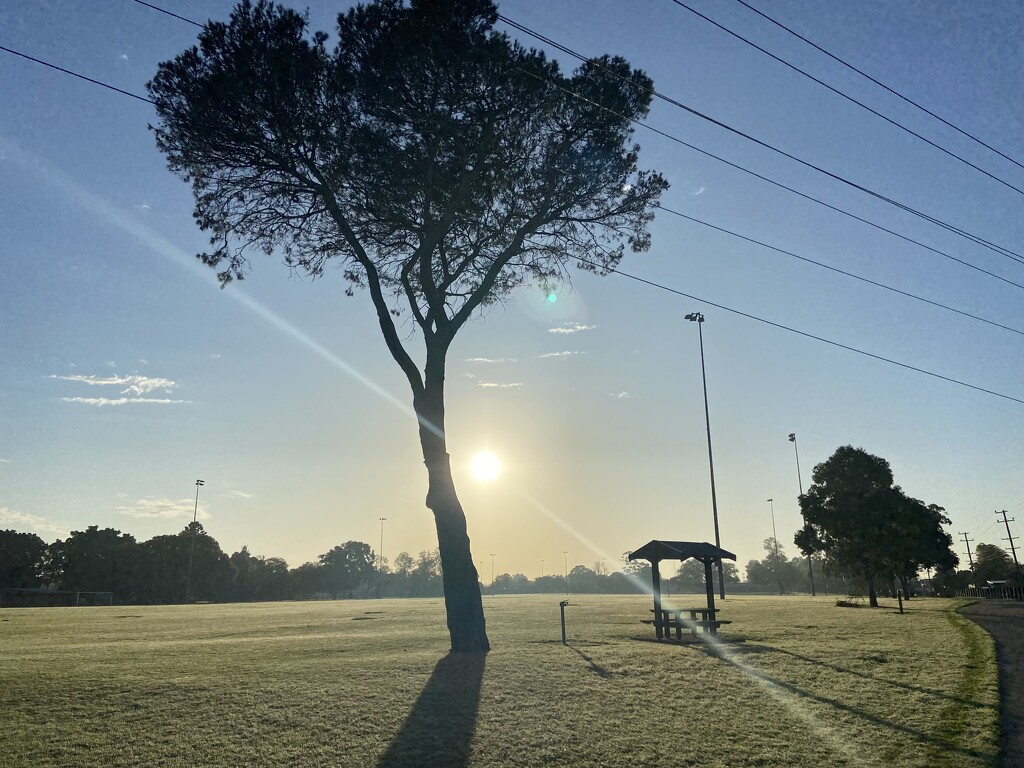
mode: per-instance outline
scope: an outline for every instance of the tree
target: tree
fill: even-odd
[[[96,525],[87,527],[85,531],[73,531],[66,540],[57,540],[50,548],[50,567],[57,586],[61,589],[77,591],[111,591],[118,602],[133,602],[141,586],[140,572],[142,567],[141,557],[142,552],[134,537],[111,528],[99,529]]]
[[[1015,569],[1013,561],[1008,553],[1001,546],[988,544],[980,543],[976,546],[975,563],[975,571],[978,588],[985,586],[988,581],[1008,581],[1013,579],[1015,575]]]
[[[940,507],[908,497],[899,486],[894,486],[892,471],[887,461],[858,448],[843,445],[828,460],[813,468],[813,483],[800,502],[806,525],[794,538],[803,553],[824,552],[826,569],[851,575],[866,585],[871,607],[877,607],[877,587],[880,578],[896,577],[908,588],[908,581],[923,567],[954,567],[957,560],[951,549],[952,539],[941,527],[950,523]]]
[[[453,652],[489,649],[479,588],[463,510],[452,479],[445,429],[444,383],[447,354],[459,330],[471,318],[518,286],[564,279],[569,264],[605,275],[620,262],[626,243],[634,252],[649,248],[647,226],[666,183],[659,174],[637,170],[638,146],[631,144],[631,121],[648,113],[652,90],[651,79],[619,57],[601,57],[565,77],[556,63],[492,30],[498,14],[491,0],[385,0],[358,6],[338,16],[338,45],[329,52],[324,33],[309,34],[304,16],[266,2],[238,4],[228,23],[208,22],[197,45],[162,65],[147,87],[157,110],[156,142],[172,170],[193,184],[196,223],[211,234],[212,251],[200,257],[218,271],[223,284],[245,277],[250,249],[281,253],[287,266],[315,277],[336,265],[350,284],[368,291],[387,348],[410,384],[428,482],[426,505],[434,514],[442,568],[447,619]],[[419,362],[394,321],[403,313],[412,319],[423,345]]]
[[[19,532],[12,530],[1,530],[0,535],[0,588],[37,588],[42,582],[42,571],[47,551],[47,543],[36,534]]]
[[[323,571],[323,582],[329,592],[337,598],[343,595],[351,597],[354,590],[370,581],[375,574],[375,556],[370,546],[364,542],[348,541],[319,556],[319,561]]]
[[[672,588],[677,591],[703,594],[706,590],[705,583],[705,569],[703,563],[691,558],[681,564],[672,580]],[[726,562],[723,566],[723,574],[726,584],[737,584],[740,580],[735,564]]]

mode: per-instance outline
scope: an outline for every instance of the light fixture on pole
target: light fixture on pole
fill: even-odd
[[[198,506],[199,488],[205,484],[203,480],[197,479],[195,482],[196,488],[196,492],[193,521],[192,526],[192,537],[190,549],[185,595],[185,603],[191,602],[191,576],[193,564],[195,543],[197,531],[197,516]]]
[[[380,533],[380,547],[378,551],[378,575],[377,596],[379,600],[382,595],[383,552],[383,546],[384,524],[387,518],[385,517],[380,517],[379,519],[381,524]]]
[[[778,543],[774,515],[773,498],[766,499],[770,505],[773,534],[773,538],[775,554],[775,569],[779,590],[779,594],[783,595],[783,590],[781,578],[779,571],[779,558]]]
[[[803,495],[802,482],[797,441],[797,437],[795,433],[788,434],[788,440],[794,444],[798,477],[798,486],[801,498]],[[810,553],[807,556],[809,578],[812,597],[816,595],[813,573],[813,566]],[[803,513],[801,508],[801,514],[803,518]],[[804,521],[806,526],[806,517]]]
[[[710,424],[702,332],[702,326],[705,319],[702,313],[695,312],[685,315],[685,320],[697,322],[698,326],[700,346],[701,365],[708,448],[711,488],[715,542],[716,547],[721,547],[719,529],[715,480],[714,473],[712,443]],[[724,574],[722,560],[719,558],[717,565],[718,569],[720,598],[725,599]]]

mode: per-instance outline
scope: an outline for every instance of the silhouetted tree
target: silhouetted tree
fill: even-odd
[[[111,528],[100,529],[96,526],[88,526],[85,531],[73,531],[66,540],[58,540],[49,547],[49,566],[55,585],[61,589],[77,591],[111,591],[117,602],[135,602],[142,586],[142,551],[133,536]]]
[[[1015,567],[1012,558],[1003,548],[997,545],[979,543],[976,547],[975,562],[975,574],[977,575],[978,587],[984,587],[989,581],[1009,581],[1014,579]]]
[[[281,558],[267,558],[252,555],[245,546],[239,551],[231,555],[230,559],[234,572],[234,582],[230,590],[231,599],[238,601],[251,601],[282,600],[289,596],[288,564]]]
[[[546,285],[564,277],[569,264],[604,274],[619,262],[626,242],[635,252],[648,248],[647,223],[666,183],[659,175],[638,170],[630,120],[646,115],[651,97],[651,79],[620,58],[605,57],[582,65],[571,78],[562,75],[557,64],[493,31],[498,12],[490,0],[383,0],[353,8],[338,17],[338,46],[328,51],[325,33],[308,34],[305,16],[266,2],[240,3],[227,24],[208,22],[197,46],[164,63],[148,86],[159,117],[155,138],[171,169],[192,183],[197,224],[211,233],[212,252],[201,256],[226,282],[246,275],[249,247],[282,254],[287,265],[316,277],[335,264],[352,287],[367,287],[386,345],[410,384],[428,478],[426,505],[435,514],[452,651],[488,650],[479,586],[462,509],[452,479],[445,429],[444,381],[447,353],[457,333],[471,317],[516,287],[535,280]],[[419,364],[396,327],[395,315],[407,312],[425,344]]]
[[[323,586],[336,598],[343,596],[351,597],[355,590],[371,581],[377,575],[374,566],[375,556],[370,546],[364,542],[348,541],[319,556],[319,560],[323,573]]]
[[[813,482],[806,494],[799,498],[806,525],[795,537],[795,542],[805,555],[820,550],[835,567],[855,574],[866,581],[870,605],[877,608],[876,578],[890,569],[881,546],[893,512],[893,477],[888,462],[861,449],[843,445],[829,459],[815,467],[812,474]]]
[[[18,532],[14,530],[0,530],[0,588],[34,588],[42,585],[42,572],[47,552],[47,543],[36,534]]]
[[[922,567],[954,567],[958,560],[951,549],[952,539],[941,527],[951,522],[942,514],[943,508],[908,497],[894,482],[888,462],[861,449],[843,445],[827,461],[814,467],[812,485],[800,501],[806,525],[794,539],[805,554],[818,551],[825,554],[827,568],[864,582],[872,606],[877,608],[877,588],[880,579],[898,578],[909,595],[909,582]]]
[[[672,579],[671,587],[673,591],[679,592],[705,593],[705,571],[703,563],[691,558],[681,563]],[[738,584],[740,580],[737,568],[734,563],[726,562],[723,565],[723,575],[726,584]]]

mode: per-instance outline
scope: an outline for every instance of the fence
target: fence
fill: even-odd
[[[1024,589],[1010,585],[999,585],[990,587],[961,589],[954,592],[954,597],[982,598],[983,599],[1005,599],[1024,600]]]

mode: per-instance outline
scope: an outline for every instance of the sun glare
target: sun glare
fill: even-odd
[[[497,457],[492,453],[486,451],[475,454],[470,463],[470,469],[473,476],[479,481],[485,482],[490,481],[496,478],[500,472],[500,463]]]

